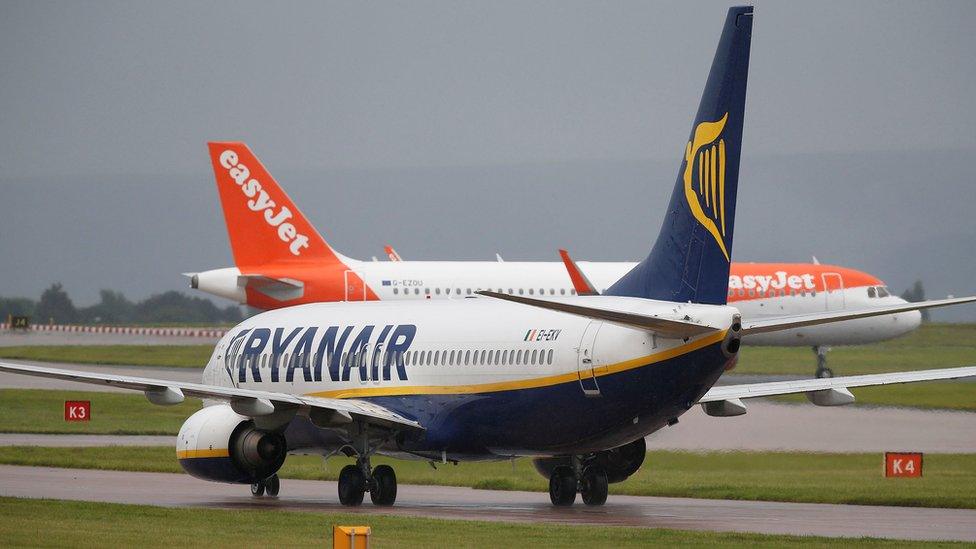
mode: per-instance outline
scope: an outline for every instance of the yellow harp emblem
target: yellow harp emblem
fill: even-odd
[[[692,140],[687,145],[685,155],[685,168],[683,174],[685,196],[692,214],[695,218],[714,238],[728,261],[730,256],[725,244],[724,238],[726,234],[725,205],[726,148],[724,140],[719,138],[728,119],[728,112],[717,122],[702,122],[695,129]],[[697,172],[697,180],[693,177]]]

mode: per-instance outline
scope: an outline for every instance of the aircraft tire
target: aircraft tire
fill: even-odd
[[[372,486],[370,492],[371,501],[374,505],[383,506],[390,506],[394,505],[397,494],[397,482],[394,469],[388,465],[380,465],[375,467],[372,473]]]
[[[553,469],[549,484],[549,493],[552,504],[556,506],[570,506],[575,502],[577,491],[577,480],[571,468],[566,466],[559,466]]]
[[[251,484],[251,493],[253,497],[262,497],[265,493],[266,486],[265,486],[265,481],[261,480]]]
[[[266,492],[269,497],[277,497],[279,493],[280,489],[280,480],[277,474],[270,477],[264,481]]]
[[[366,488],[366,479],[360,467],[356,465],[346,465],[340,472],[338,483],[338,492],[340,503],[347,506],[359,506],[363,501]]]
[[[605,504],[608,494],[608,477],[606,472],[602,467],[596,466],[590,466],[584,470],[580,490],[583,501],[586,505],[593,506],[599,506]]]

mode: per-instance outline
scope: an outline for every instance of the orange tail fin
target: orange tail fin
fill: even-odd
[[[276,263],[313,260],[320,263],[341,262],[340,256],[327,244],[247,146],[241,142],[210,142],[208,145],[234,259],[238,267],[251,267]]]

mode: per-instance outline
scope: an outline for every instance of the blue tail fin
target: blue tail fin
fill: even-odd
[[[647,257],[607,290],[606,295],[627,296],[670,301],[715,304],[726,304],[733,234],[752,23],[753,7],[730,7],[702,97],[664,222],[655,244]]]

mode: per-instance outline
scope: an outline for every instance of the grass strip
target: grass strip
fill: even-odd
[[[213,351],[213,345],[52,345],[50,346],[20,346],[0,347],[0,358],[63,363],[114,365],[204,368]]]
[[[270,512],[263,510],[180,509],[122,504],[0,498],[0,535],[5,547],[42,547],[197,546],[203,544],[213,547],[304,547],[324,544],[330,547],[332,525],[370,525],[371,531],[370,547],[502,547],[506,546],[581,547],[644,547],[652,544],[660,546],[703,547],[730,546],[781,547],[785,545],[827,547],[948,547],[963,544],[871,539],[834,538],[692,531],[663,529],[467,521],[350,513]]]
[[[149,403],[142,394],[25,389],[2,389],[0,393],[0,432],[15,433],[92,434],[136,435],[176,435],[184,421],[202,406],[200,399],[188,398],[184,403],[174,406],[156,406]],[[64,422],[64,400],[90,400],[92,406],[90,422]]]

